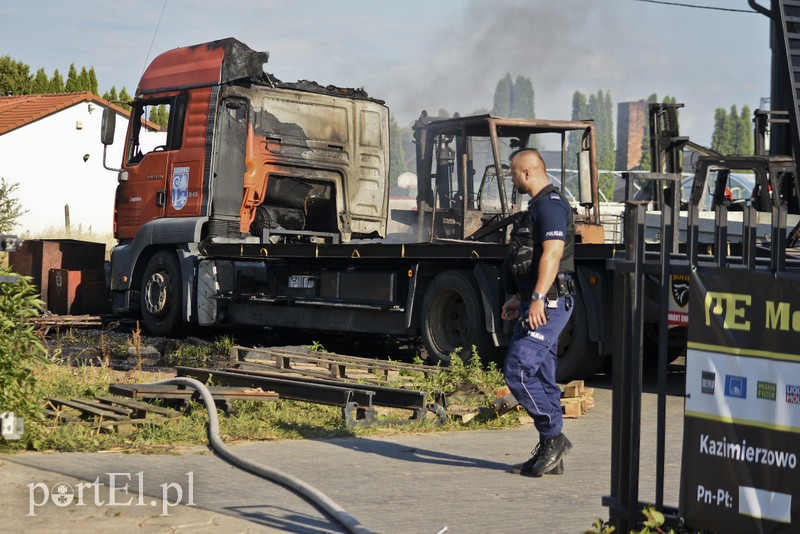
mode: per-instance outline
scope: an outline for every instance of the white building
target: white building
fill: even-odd
[[[109,106],[117,112],[115,143],[108,147],[107,164],[111,167],[120,167],[129,116],[126,111],[89,92],[0,97],[0,176],[10,183],[19,184],[15,194],[26,213],[19,219],[14,233],[36,235],[48,231],[63,231],[65,227],[65,206],[68,206],[71,231],[89,232],[99,235],[112,234],[114,202],[118,174],[103,167],[103,146],[100,141],[100,132],[103,109]],[[154,146],[164,144],[166,132],[152,132],[148,134],[160,139],[147,140]]]

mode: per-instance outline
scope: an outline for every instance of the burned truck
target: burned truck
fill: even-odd
[[[394,215],[414,223],[415,232],[388,240],[386,231],[389,215],[389,111],[385,104],[362,91],[304,82],[285,83],[263,70],[268,57],[232,38],[168,51],[155,58],[142,75],[133,102],[115,202],[115,245],[111,257],[112,306],[115,313],[139,315],[150,334],[167,335],[188,325],[285,328],[420,339],[430,361],[447,361],[456,353],[491,357],[510,341],[510,324],[501,320],[500,309],[506,297],[501,268],[507,252],[508,226],[527,199],[516,198],[502,154],[504,147],[529,147],[536,137],[553,136],[562,148],[561,185],[567,187],[567,166],[582,169],[574,189],[579,193],[576,257],[579,294],[572,324],[562,337],[559,379],[590,375],[610,350],[608,328],[601,322],[606,304],[605,261],[615,248],[603,242],[602,228],[597,222],[597,173],[594,126],[591,122],[508,119],[486,115],[440,119],[423,115],[414,126],[417,146],[417,207]],[[152,147],[141,146],[139,133],[152,125],[148,111],[162,107],[169,115],[165,144]],[[565,138],[571,132],[580,132],[581,152],[567,155]],[[113,143],[113,114],[104,115],[102,142]]]

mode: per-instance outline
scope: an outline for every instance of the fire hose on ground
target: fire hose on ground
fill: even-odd
[[[359,523],[356,519],[330,498],[315,488],[293,476],[255,462],[236,456],[224,443],[219,436],[219,422],[215,403],[209,390],[200,381],[190,378],[179,377],[151,383],[150,385],[177,385],[190,387],[199,393],[208,412],[209,419],[208,426],[208,440],[216,453],[231,464],[259,477],[278,483],[294,491],[325,512],[349,532],[357,534],[367,534],[372,532]]]

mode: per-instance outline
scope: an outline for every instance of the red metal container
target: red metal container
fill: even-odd
[[[103,271],[105,259],[105,244],[67,239],[25,240],[17,251],[9,253],[9,264],[14,272],[18,274],[32,277],[35,285],[40,291],[41,296],[49,309],[49,278],[51,269],[63,269],[75,271],[96,270]]]
[[[53,313],[61,315],[97,315],[109,312],[109,297],[105,282],[104,270],[84,270],[50,269],[49,277],[48,309]]]

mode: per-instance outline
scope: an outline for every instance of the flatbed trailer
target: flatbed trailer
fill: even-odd
[[[363,243],[307,245],[209,244],[201,249],[211,259],[206,263],[201,259],[198,267],[200,286],[204,286],[203,279],[213,280],[208,297],[215,302],[215,308],[206,314],[209,322],[221,314],[236,325],[286,327],[326,331],[428,338],[431,343],[469,351],[474,344],[482,357],[492,358],[508,344],[514,324],[501,320],[500,309],[507,297],[501,281],[502,265],[507,256],[507,246],[503,244],[471,242],[438,242],[397,244]],[[565,362],[574,357],[582,362],[587,354],[599,359],[603,351],[610,352],[611,324],[602,320],[611,317],[608,299],[602,294],[610,290],[610,279],[604,265],[621,249],[612,244],[578,244],[575,250],[577,277],[583,289],[577,326],[572,327],[562,340],[561,357]],[[244,263],[261,265],[261,285],[226,289],[210,269],[239,271]],[[272,275],[288,281],[282,288],[269,280]]]

